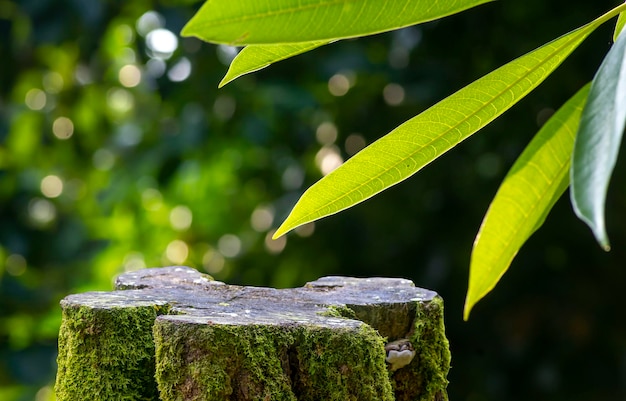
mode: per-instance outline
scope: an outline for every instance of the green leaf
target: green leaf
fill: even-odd
[[[602,248],[608,251],[610,246],[605,224],[605,203],[609,183],[617,158],[626,121],[626,35],[619,35],[617,40],[604,59],[593,80],[587,104],[583,112],[572,158],[571,175],[572,186],[571,199],[576,215],[591,228],[596,239]]]
[[[589,91],[588,84],[561,107],[540,130],[517,160],[503,181],[486,214],[475,240],[471,259],[469,283],[463,318],[467,320],[472,307],[488,293],[492,290],[509,267],[514,257],[525,242],[543,223],[550,210],[568,186],[570,161],[576,132],[580,121],[580,117]]]
[[[269,1],[247,0],[208,0],[182,30],[182,36],[195,36],[208,42],[240,45],[257,44],[276,44],[317,41],[328,41],[374,34],[437,19],[456,13],[493,0],[398,0],[381,2],[380,0],[275,0]]]
[[[545,79],[595,28],[615,14],[614,10],[590,23],[559,38],[501,67],[467,86],[415,117],[401,125],[354,156],[341,166],[309,188],[301,197],[290,214],[276,232],[274,239],[298,226],[339,212],[363,201],[409,177],[426,165],[486,125],[521,99]]]
[[[621,12],[623,13],[620,13],[615,27],[613,37],[613,41],[616,42],[619,35],[623,29],[626,24],[626,12]]]
[[[316,41],[314,42],[308,42],[288,44],[268,45],[250,45],[241,50],[237,56],[233,59],[225,76],[218,86],[221,87],[241,76],[264,68],[275,62],[309,51],[329,43],[326,41]]]

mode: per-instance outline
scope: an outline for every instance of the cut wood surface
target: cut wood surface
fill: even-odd
[[[409,279],[325,277],[299,288],[285,289],[227,285],[188,267],[147,268],[117,277],[114,291],[70,295],[62,301],[63,321],[60,333],[56,392],[57,400],[341,400],[445,400],[450,356],[444,330],[442,300],[435,292],[415,287]]]

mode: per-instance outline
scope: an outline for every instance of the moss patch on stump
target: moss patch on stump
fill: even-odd
[[[56,386],[57,400],[242,400],[331,400],[434,401],[447,400],[446,390],[450,358],[443,322],[443,302],[434,292],[417,288],[409,280],[382,278],[359,279],[344,277],[324,277],[301,288],[280,290],[269,288],[232,286],[221,283],[186,266],[142,270],[122,275],[116,280],[116,291],[71,295],[62,301],[63,322],[59,338],[58,372]],[[385,343],[404,338],[411,342],[416,356],[408,365],[392,372],[386,362]]]

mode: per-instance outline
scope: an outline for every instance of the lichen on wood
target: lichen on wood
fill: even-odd
[[[57,400],[210,400],[311,400],[408,400],[433,401],[446,400],[447,375],[450,359],[443,323],[443,303],[436,293],[415,287],[409,280],[382,278],[359,279],[344,277],[325,277],[293,290],[225,285],[186,266],[140,270],[117,277],[115,291],[71,295],[62,301],[63,321],[59,339],[59,367],[56,386]],[[386,361],[385,344],[402,338],[409,342],[416,355],[406,366],[392,368]]]

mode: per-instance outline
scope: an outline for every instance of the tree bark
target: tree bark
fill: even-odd
[[[71,295],[62,300],[63,320],[60,332],[56,400],[216,400],[279,400],[318,401],[373,400],[424,401],[447,400],[446,388],[450,357],[443,321],[443,302],[436,293],[415,287],[409,279],[325,277],[295,289],[279,289],[226,285],[187,267],[141,269],[118,277],[115,291]]]

